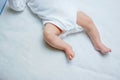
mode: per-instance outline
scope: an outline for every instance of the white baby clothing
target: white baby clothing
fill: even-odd
[[[17,11],[23,11],[25,9],[27,0],[8,0],[9,4],[9,7],[14,10]]]
[[[61,37],[64,37],[69,34],[82,31],[83,30],[79,25],[79,28],[76,22],[77,14],[78,9],[77,9],[76,5],[73,4],[71,0],[9,0],[10,7],[15,10],[18,11],[23,11],[26,6],[26,3],[32,11],[32,12],[36,14],[42,19],[43,25],[45,25],[47,23],[51,23],[55,25],[59,28],[65,33],[61,35],[63,36]]]

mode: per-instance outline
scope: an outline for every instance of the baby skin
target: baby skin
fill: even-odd
[[[88,17],[85,13],[78,11],[77,14],[77,21],[76,23],[84,28],[84,29],[90,38],[91,42],[92,42],[95,49],[101,53],[104,54],[111,52],[111,49],[105,46],[101,41],[99,33],[94,23],[89,16]],[[74,53],[71,46],[58,37],[62,32],[63,31],[59,29],[56,25],[49,23],[48,22],[45,26],[44,31],[44,38],[47,43],[53,47],[57,49],[62,50],[64,51],[66,55],[69,60],[72,60],[75,54]]]

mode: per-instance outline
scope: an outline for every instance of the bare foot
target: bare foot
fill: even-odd
[[[72,48],[69,48],[65,50],[65,53],[68,59],[71,60],[72,60],[74,56],[74,52],[73,52]]]
[[[111,49],[107,47],[103,44],[98,44],[100,45],[95,46],[95,48],[98,52],[99,51],[103,54],[105,54],[111,52]]]

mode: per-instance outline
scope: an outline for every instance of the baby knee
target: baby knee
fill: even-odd
[[[93,22],[91,18],[89,17],[87,17],[86,20],[86,25],[90,25],[94,23]]]
[[[43,34],[45,36],[49,36],[53,33],[51,31],[44,29]]]
[[[49,39],[52,35],[52,33],[48,30],[44,30],[43,33],[43,35],[45,39]]]
[[[43,35],[43,37],[46,42],[50,42],[50,43],[54,41],[54,39],[55,35],[49,31],[44,30]]]

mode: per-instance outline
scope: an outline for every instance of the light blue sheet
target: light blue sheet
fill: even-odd
[[[5,6],[7,0],[0,0],[0,15],[2,13]]]
[[[111,53],[105,56],[100,55],[93,47],[89,39],[84,32],[80,33],[81,34],[76,34],[66,37],[68,38],[63,39],[72,46],[75,52],[75,58],[70,62],[67,61],[65,56],[63,52],[54,49],[49,46],[44,42],[43,38],[41,20],[36,16],[31,13],[27,7],[24,11],[25,12],[15,12],[8,8],[8,6],[5,7],[5,11],[3,13],[0,17],[0,80],[120,80],[120,36],[119,38],[120,30],[120,4],[119,6],[120,1],[118,0],[86,0],[76,0],[76,4],[78,5],[80,10],[85,12],[87,14],[93,19],[99,30],[101,35],[102,41],[113,50],[112,51]]]

